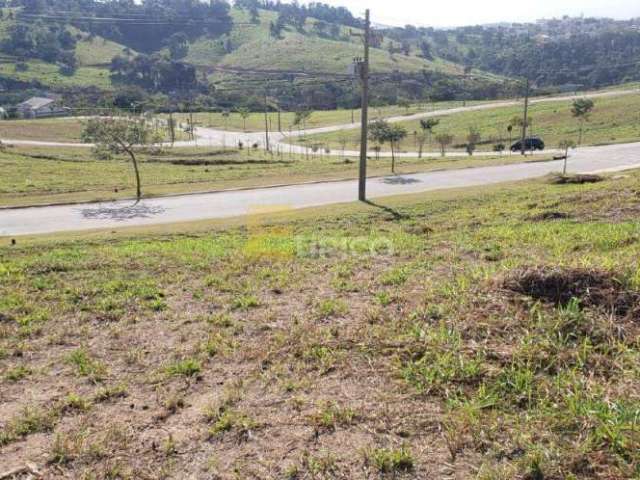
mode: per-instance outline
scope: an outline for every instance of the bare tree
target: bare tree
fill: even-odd
[[[440,145],[441,155],[444,157],[446,154],[446,148],[453,143],[454,138],[453,135],[444,133],[436,136],[436,140],[439,145]]]
[[[470,127],[467,136],[467,143],[466,148],[467,152],[471,157],[476,149],[477,145],[481,139],[481,135],[478,129],[474,127]]]
[[[127,154],[133,165],[136,183],[136,195],[138,202],[142,195],[140,173],[136,155],[139,150],[148,147],[152,133],[143,119],[136,119],[94,118],[87,122],[82,133],[83,142],[94,144],[94,155],[101,159],[108,159],[115,155]]]
[[[248,118],[250,115],[250,111],[248,108],[244,107],[240,107],[236,109],[238,114],[239,114],[243,121],[243,131],[246,131],[246,122]]]
[[[563,176],[566,175],[567,171],[567,164],[569,148],[570,149],[576,148],[576,144],[573,140],[565,139],[559,143],[559,148],[563,150],[564,150],[563,165]]]

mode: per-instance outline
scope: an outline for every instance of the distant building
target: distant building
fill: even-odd
[[[64,116],[69,113],[69,109],[61,106],[58,100],[45,97],[33,97],[17,105],[16,109],[18,117],[27,119],[51,117],[56,116]]]

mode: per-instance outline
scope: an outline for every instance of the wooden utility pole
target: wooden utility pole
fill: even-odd
[[[369,54],[371,35],[370,10],[367,8],[365,16],[364,49],[364,61],[360,63],[359,72],[361,76],[362,86],[361,141],[359,172],[359,182],[358,197],[360,201],[366,201],[367,156],[368,148],[368,114],[369,92],[369,67],[370,59]]]
[[[528,123],[528,112],[530,89],[530,82],[527,76],[526,83],[524,105],[524,115],[522,127],[521,150],[521,154],[524,155],[526,154],[526,139]]]

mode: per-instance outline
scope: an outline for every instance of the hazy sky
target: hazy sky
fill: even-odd
[[[470,25],[503,21],[532,21],[541,18],[559,17],[563,15],[577,16],[583,14],[587,16],[602,16],[625,19],[633,17],[640,17],[640,0],[533,0],[529,1],[497,0],[446,0],[442,1],[416,0],[320,0],[326,3],[349,8],[354,14],[361,15],[367,7],[372,10],[372,22],[393,25],[413,24],[419,26],[449,26]]]

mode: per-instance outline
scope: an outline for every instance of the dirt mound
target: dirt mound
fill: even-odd
[[[535,299],[563,306],[568,304],[572,299],[576,299],[582,308],[599,308],[620,316],[632,316],[640,319],[640,293],[627,290],[612,272],[590,269],[550,267],[535,267],[515,270],[505,277],[502,282],[502,287],[510,291],[526,295]]]
[[[549,183],[557,185],[568,184],[583,184],[603,182],[604,178],[598,175],[585,174],[565,175],[557,174],[559,175],[552,175],[549,179]]]

